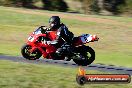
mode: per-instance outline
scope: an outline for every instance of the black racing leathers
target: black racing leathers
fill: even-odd
[[[56,39],[52,41],[47,41],[51,44],[54,44],[58,49],[62,44],[66,43],[71,44],[72,40],[74,36],[74,34],[68,30],[68,29],[64,24],[60,24],[60,25],[57,30]]]

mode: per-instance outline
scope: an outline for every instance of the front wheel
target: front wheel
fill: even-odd
[[[73,59],[74,62],[79,65],[84,66],[90,65],[95,59],[95,52],[92,48],[87,46],[83,46],[82,48],[81,46],[81,50],[84,50],[79,52],[80,58],[78,59]]]
[[[43,54],[39,51],[41,50],[35,49],[31,54],[30,50],[32,49],[32,46],[26,44],[24,45],[23,45],[21,49],[21,53],[23,57],[30,60],[34,60],[39,59],[42,55]]]

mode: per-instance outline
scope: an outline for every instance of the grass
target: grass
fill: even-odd
[[[130,67],[131,65],[131,56],[132,58],[131,54],[125,55],[124,54],[126,53],[122,54],[119,52],[114,52],[116,53],[111,52],[104,52],[98,51],[97,55],[98,59],[95,60],[95,63],[102,63],[102,57],[103,59],[103,63],[111,65],[115,64],[113,65],[115,65],[127,67]],[[100,52],[103,53],[105,54],[100,54]],[[109,55],[107,54],[109,53]],[[119,59],[120,59],[120,60],[119,61]],[[125,65],[125,63],[126,63],[126,64]]]
[[[132,19],[127,17],[119,17],[109,16],[85,15],[80,15],[64,13],[56,12],[44,11],[36,10],[32,10],[20,8],[4,7],[0,7],[0,13],[1,11],[0,18],[0,44],[1,48],[0,50],[0,54],[11,55],[15,55],[20,56],[20,50],[21,46],[25,43],[28,36],[34,29],[41,25],[48,25],[48,20],[50,16],[56,13],[61,15],[62,20],[76,36],[80,35],[84,33],[97,34],[100,38],[99,42],[90,43],[87,45],[90,45],[96,52],[96,59],[94,63],[98,63],[111,64],[115,65],[120,66],[132,67],[131,60],[132,62],[132,40],[132,29],[131,25]],[[96,18],[96,20],[85,20],[88,18]],[[102,19],[106,21],[102,22]],[[113,20],[110,23],[109,20]]]
[[[82,86],[78,85],[75,80],[78,70],[77,68],[73,68],[67,67],[68,68],[57,66],[51,65],[45,64],[47,65],[39,65],[23,63],[13,62],[1,60],[0,63],[0,88],[106,88],[107,85],[107,88],[120,88],[118,87],[125,88],[130,88],[128,87],[132,86],[130,82],[130,84],[90,84]],[[90,73],[88,70],[87,73],[94,74],[101,74],[105,72],[93,71],[91,69]]]

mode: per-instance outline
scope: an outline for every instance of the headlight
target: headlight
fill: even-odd
[[[31,42],[35,39],[33,38],[35,37],[31,36],[27,39]]]

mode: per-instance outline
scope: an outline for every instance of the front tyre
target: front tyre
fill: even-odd
[[[29,51],[33,48],[32,47],[31,45],[24,44],[26,45],[23,45],[21,49],[21,53],[23,57],[30,60],[34,60],[38,59],[42,56],[42,52],[41,54],[40,50],[36,49],[32,52]]]
[[[87,46],[82,46],[84,47],[80,47],[82,48],[80,49],[84,51],[80,51],[80,59],[73,59],[74,62],[79,65],[84,66],[90,65],[95,59],[95,52],[91,47]]]

